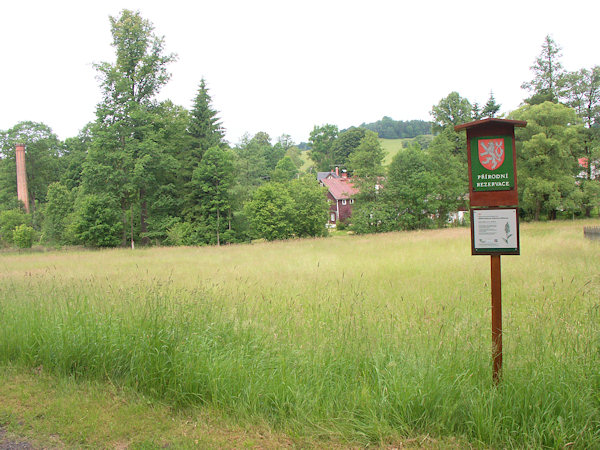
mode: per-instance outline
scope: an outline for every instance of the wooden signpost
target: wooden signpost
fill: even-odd
[[[455,126],[455,131],[467,130],[467,150],[469,177],[469,189],[471,228],[471,245],[472,255],[491,255],[491,281],[493,382],[497,384],[500,380],[502,372],[502,317],[501,294],[501,255],[520,255],[519,238],[518,203],[516,157],[514,127],[524,127],[528,124],[523,121],[490,118]]]

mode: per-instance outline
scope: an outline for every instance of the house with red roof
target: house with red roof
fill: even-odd
[[[346,221],[351,215],[354,202],[354,196],[360,192],[353,184],[346,171],[342,169],[341,174],[338,167],[335,171],[329,172],[319,172],[317,176],[320,183],[328,189],[327,196],[330,202],[330,208],[328,224],[331,227],[335,227],[337,223]]]
[[[588,178],[588,158],[584,157],[578,159],[578,163],[582,170],[577,177],[586,179]],[[597,161],[592,161],[591,168],[589,172],[591,172],[591,179],[595,179],[600,178],[600,169],[597,164]]]

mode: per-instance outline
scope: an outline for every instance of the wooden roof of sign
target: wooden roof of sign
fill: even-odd
[[[496,125],[511,125],[515,127],[524,127],[527,125],[527,121],[505,119],[489,118],[478,120],[454,126],[454,131],[458,131],[475,128],[483,126]]]

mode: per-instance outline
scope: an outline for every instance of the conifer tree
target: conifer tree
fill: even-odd
[[[522,84],[521,88],[526,89],[534,94],[526,102],[532,105],[543,103],[545,101],[551,101],[557,104],[559,96],[559,90],[564,72],[563,67],[560,61],[561,53],[561,47],[554,41],[550,35],[547,35],[544,40],[541,53],[536,59],[533,65],[530,67],[534,74],[534,78],[530,81]]]
[[[496,103],[493,93],[493,91],[490,91],[490,96],[482,111],[481,116],[483,118],[494,118],[500,109],[501,105]]]
[[[194,188],[192,181],[194,171],[198,168],[205,152],[210,148],[223,145],[223,140],[224,136],[223,129],[217,115],[217,111],[211,106],[212,101],[204,78],[202,78],[196,95],[194,99],[193,106],[189,120],[188,131],[190,142],[181,152],[178,158],[180,162],[181,169],[179,175],[180,179],[180,183],[183,187],[184,193],[186,214],[189,216],[191,211],[195,210],[197,205],[194,204],[195,199]]]
[[[202,78],[200,84],[191,113],[189,131],[194,140],[193,147],[197,149],[195,153],[201,158],[205,151],[214,146],[221,145],[224,137],[224,131],[222,125],[217,116],[217,111],[213,109],[211,96],[209,94],[204,77]]]

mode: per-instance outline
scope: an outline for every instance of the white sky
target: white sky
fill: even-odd
[[[0,39],[3,59],[0,71],[0,130],[6,130],[24,119],[46,123],[63,139],[74,135],[93,118],[100,91],[92,63],[114,60],[108,15],[117,16],[123,8],[137,10],[154,24],[156,33],[165,37],[167,51],[178,53],[178,60],[169,67],[173,77],[160,96],[190,109],[201,78],[205,76],[213,102],[227,132],[227,139],[234,145],[244,133],[268,132],[273,140],[285,132],[297,142],[306,141],[313,126],[332,122],[342,128],[391,116],[394,120],[430,119],[429,111],[439,100],[455,90],[472,102],[486,103],[491,89],[503,113],[515,109],[527,94],[519,85],[533,77],[529,69],[540,50],[545,35],[549,33],[562,48],[564,68],[574,70],[600,64],[598,49],[598,23],[600,4],[598,0],[569,2],[550,0],[489,2],[485,1],[318,0],[270,1],[265,0],[161,1],[148,0],[4,1],[0,7]]]

